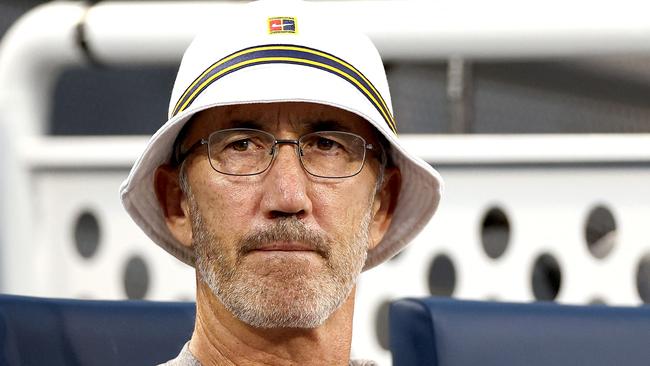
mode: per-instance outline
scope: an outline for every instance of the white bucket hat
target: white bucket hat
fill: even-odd
[[[392,146],[390,150],[392,161],[401,170],[402,184],[392,222],[382,241],[373,249],[369,251],[364,270],[374,267],[395,255],[423,228],[438,207],[442,189],[442,179],[430,165],[407,151],[397,139],[388,85],[382,61],[375,47],[367,37],[359,32],[323,22],[321,14],[314,13],[308,4],[291,1],[262,1],[245,6],[239,15],[215,15],[215,23],[219,24],[199,34],[185,52],[174,86],[169,107],[169,118],[152,137],[120,189],[122,203],[132,218],[153,241],[186,264],[194,266],[194,251],[177,241],[168,229],[154,191],[154,174],[158,166],[169,162],[176,137],[191,116],[200,111],[217,106],[254,103],[287,102],[311,102],[337,107],[354,113],[364,118],[382,134]]]

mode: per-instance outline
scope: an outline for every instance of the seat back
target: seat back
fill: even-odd
[[[99,301],[50,299],[5,295],[0,295],[0,365],[48,365],[52,366],[101,365],[155,365],[175,357],[192,333],[195,315],[195,303],[172,303],[137,301]]]
[[[574,366],[578,365],[601,366],[623,365],[630,366],[650,365],[650,307],[567,306],[548,303],[515,304],[509,303],[465,301],[431,297],[420,299],[405,299],[394,302],[390,308],[390,344],[393,357],[393,365],[462,366],[472,365],[491,366],[517,365],[536,366]]]

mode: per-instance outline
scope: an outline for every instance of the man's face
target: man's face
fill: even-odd
[[[378,205],[375,199],[379,167],[377,160],[369,156],[360,174],[347,178],[330,179],[313,177],[303,170],[293,144],[278,145],[275,159],[269,169],[259,175],[249,176],[229,176],[214,171],[209,163],[205,146],[187,159],[185,168],[187,209],[192,225],[192,238],[197,260],[196,265],[200,277],[229,311],[243,322],[256,327],[291,327],[312,328],[321,324],[347,299],[364,264],[370,241],[369,233]],[[271,103],[214,108],[199,114],[194,120],[184,144],[188,146],[217,130],[240,127],[255,128],[271,133],[278,139],[297,139],[303,134],[325,129],[333,129],[356,133],[371,143],[378,145],[367,122],[354,114],[336,108],[310,103]]]

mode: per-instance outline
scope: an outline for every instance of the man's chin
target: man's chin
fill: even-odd
[[[255,269],[256,261],[249,261],[247,257],[229,279],[204,279],[216,296],[231,313],[242,322],[257,328],[314,328],[323,324],[345,299],[346,295],[335,289],[335,281],[320,270],[314,271],[302,261],[295,263],[291,260],[275,260],[270,264]]]
[[[284,281],[272,280],[269,276],[261,278],[256,276],[248,276],[247,279],[230,287],[231,292],[225,296],[221,297],[222,303],[240,320],[252,326],[262,328],[312,328],[320,326],[338,306],[337,300],[325,297],[318,289],[323,284],[311,278],[299,278],[295,277]]]
[[[278,280],[285,281],[289,278],[308,276],[322,276],[323,272],[328,270],[325,259],[319,253],[308,251],[294,251],[290,252],[276,251],[254,251],[247,254],[241,259],[239,271],[256,275],[257,276],[275,278]]]

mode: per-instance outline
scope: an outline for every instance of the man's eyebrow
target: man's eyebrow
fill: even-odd
[[[318,121],[308,122],[305,125],[305,132],[328,131],[345,131],[350,130],[339,122],[335,120],[316,120]]]
[[[227,123],[225,127],[228,128],[245,128],[258,129],[262,130],[263,128],[263,124],[257,121],[251,120],[232,120]]]
[[[338,121],[331,119],[325,120],[315,120],[302,123],[302,128],[304,133],[308,133],[320,131],[347,131],[350,129]],[[253,129],[266,130],[263,122],[252,120],[241,120],[233,119],[225,124],[223,128],[249,128]]]

